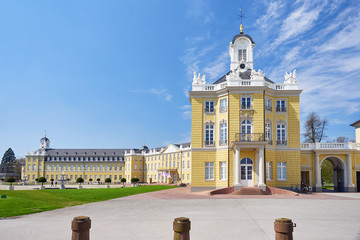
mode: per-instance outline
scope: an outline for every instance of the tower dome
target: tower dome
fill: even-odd
[[[50,147],[50,141],[46,136],[46,134],[40,141],[40,149],[49,149]]]

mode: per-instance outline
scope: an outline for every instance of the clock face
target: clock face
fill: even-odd
[[[240,63],[240,68],[243,69],[245,69],[245,64],[243,62],[241,65]]]

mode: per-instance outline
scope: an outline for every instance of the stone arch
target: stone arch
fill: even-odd
[[[334,173],[334,181],[333,179],[334,185],[334,191],[337,192],[344,192],[347,185],[347,181],[348,177],[347,178],[346,164],[345,160],[340,157],[341,156],[335,155],[327,155],[320,160],[320,169],[324,160],[329,160],[333,166]]]

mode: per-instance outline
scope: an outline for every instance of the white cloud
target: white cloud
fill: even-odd
[[[269,2],[265,1],[266,7],[266,11],[265,15],[264,15],[256,21],[256,25],[261,28],[261,30],[266,32],[270,30],[273,26],[275,26],[279,19],[281,15],[280,13],[284,7],[285,5],[285,1],[281,0],[277,0],[279,1],[271,1]]]
[[[313,27],[315,23],[318,18],[323,6],[319,6],[315,7],[307,2],[305,1],[302,6],[298,8],[291,12],[288,16],[283,22],[278,36],[272,44],[272,48],[277,47],[285,41],[295,38],[297,36],[302,34]]]
[[[162,88],[156,89],[157,88],[152,88],[149,90],[142,89],[138,90],[131,91],[134,93],[148,94],[152,94],[164,99],[166,101],[170,102],[172,100],[172,96],[168,91],[166,88]]]
[[[195,47],[189,48],[185,51],[185,55],[180,59],[182,61],[186,68],[186,73],[189,79],[189,81],[192,81],[193,74],[194,70],[195,72],[199,72],[199,65],[202,58],[200,58],[206,55],[206,54],[215,48],[215,45],[208,45],[203,48],[199,50],[199,49]]]
[[[180,108],[183,110],[181,116],[182,114],[182,118],[186,120],[187,119],[191,119],[191,105],[184,105]]]
[[[229,54],[228,50],[218,56],[215,61],[209,63],[203,70],[206,75],[211,80],[213,80],[222,76],[226,71],[229,66],[229,61],[228,63],[229,58]]]

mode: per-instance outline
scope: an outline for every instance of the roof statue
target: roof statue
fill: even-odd
[[[206,82],[205,73],[201,78],[201,76],[200,72],[197,76],[197,74],[194,70],[193,74],[194,74],[193,80],[193,84],[206,84]]]
[[[264,78],[265,74],[259,69],[260,70],[256,71],[253,69],[251,72],[251,80],[264,80]]]
[[[297,77],[296,70],[297,69],[293,70],[294,71],[289,73],[285,72],[284,78],[285,76],[285,80],[284,83],[289,84],[295,84],[299,83],[297,81]]]

